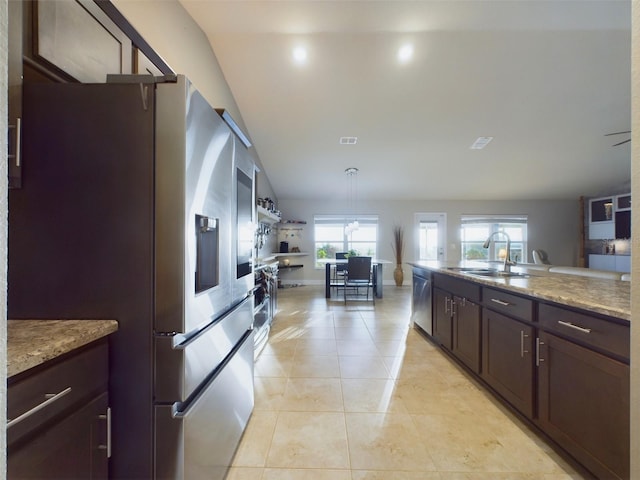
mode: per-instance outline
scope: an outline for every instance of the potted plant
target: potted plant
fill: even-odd
[[[403,227],[399,226],[393,226],[393,239],[392,246],[396,262],[396,267],[394,271],[394,279],[397,286],[402,286],[404,277],[402,267],[403,256],[404,250],[404,231]]]

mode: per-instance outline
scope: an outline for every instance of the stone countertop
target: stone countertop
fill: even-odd
[[[631,319],[630,290],[630,282],[549,272],[523,266],[512,267],[512,271],[517,272],[528,273],[528,277],[510,277],[502,278],[474,276],[463,271],[450,270],[447,268],[466,267],[487,268],[488,264],[477,262],[452,262],[418,261],[409,263],[409,265],[469,280],[483,285],[495,287],[511,291],[538,299],[550,301],[563,305],[578,308],[592,312],[625,320],[629,323]],[[501,265],[490,265],[490,268],[500,269]]]
[[[117,331],[118,323],[114,320],[7,320],[7,378],[15,375],[101,338]]]

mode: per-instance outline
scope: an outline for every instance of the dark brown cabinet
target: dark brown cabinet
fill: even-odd
[[[627,321],[522,295],[518,291],[489,286],[433,271],[433,337],[440,345],[477,374],[499,396],[523,415],[599,479],[627,479],[630,474],[630,367],[630,327]]]
[[[452,329],[451,306],[452,297],[451,294],[438,288],[434,288],[433,293],[433,337],[438,343],[448,350],[451,350],[452,346]]]
[[[539,332],[538,406],[538,423],[545,432],[585,466],[600,478],[630,478],[630,433],[629,429],[630,409],[629,367],[628,362],[629,336],[628,327],[603,319],[548,305],[540,305],[539,317],[542,327],[549,330]]]
[[[10,378],[8,382],[7,468],[8,478],[69,479],[95,479],[108,478],[108,466],[110,451],[110,414],[108,399],[108,358],[107,341],[98,342]]]
[[[105,83],[107,74],[123,74],[132,73],[132,42],[127,36],[98,6],[93,0],[79,0],[60,2],[54,2],[38,0],[32,3],[33,31],[29,42],[31,48],[26,50],[35,63],[39,63],[64,79],[86,83]]]
[[[452,316],[453,326],[452,349],[453,354],[476,373],[480,373],[480,350],[481,342],[480,338],[481,332],[481,307],[477,304],[469,300],[464,297],[454,296],[452,302]]]
[[[528,417],[533,419],[534,411],[534,363],[533,350],[535,331],[533,327],[484,307],[483,312],[482,354],[482,378],[498,393],[522,413]]]
[[[9,188],[16,188],[21,186],[21,128],[22,106],[22,80],[23,74],[22,61],[23,49],[22,44],[23,2],[10,1],[7,6],[8,20],[8,73],[7,77],[8,87],[8,172]]]
[[[108,479],[108,461],[105,442],[107,426],[106,413],[108,406],[108,395],[104,393],[49,428],[44,429],[23,444],[14,445],[10,452],[8,464],[8,478],[71,479]]]
[[[480,370],[480,327],[481,321],[479,301],[480,297],[480,287],[472,282],[440,275],[434,275],[433,336],[442,346],[449,350],[463,363],[478,374]]]

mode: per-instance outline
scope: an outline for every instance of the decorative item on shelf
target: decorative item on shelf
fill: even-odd
[[[397,286],[402,286],[404,278],[402,266],[403,253],[404,247],[404,232],[403,227],[399,226],[393,226],[393,241],[392,246],[394,254],[396,261],[396,267],[394,270],[394,280]]]
[[[292,247],[291,249],[291,253],[300,253],[300,251],[299,247]]]

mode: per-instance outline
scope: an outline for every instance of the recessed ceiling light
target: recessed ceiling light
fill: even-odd
[[[413,45],[409,44],[406,44],[399,49],[398,54],[398,60],[403,63],[407,62],[412,58],[413,54]]]
[[[293,58],[296,63],[301,64],[305,63],[307,59],[307,52],[306,48],[299,46],[293,49]]]
[[[492,141],[493,137],[478,137],[475,142],[471,145],[470,149],[482,149],[487,146],[486,145]]]
[[[357,137],[340,137],[339,143],[345,145],[353,145],[357,143]]]

